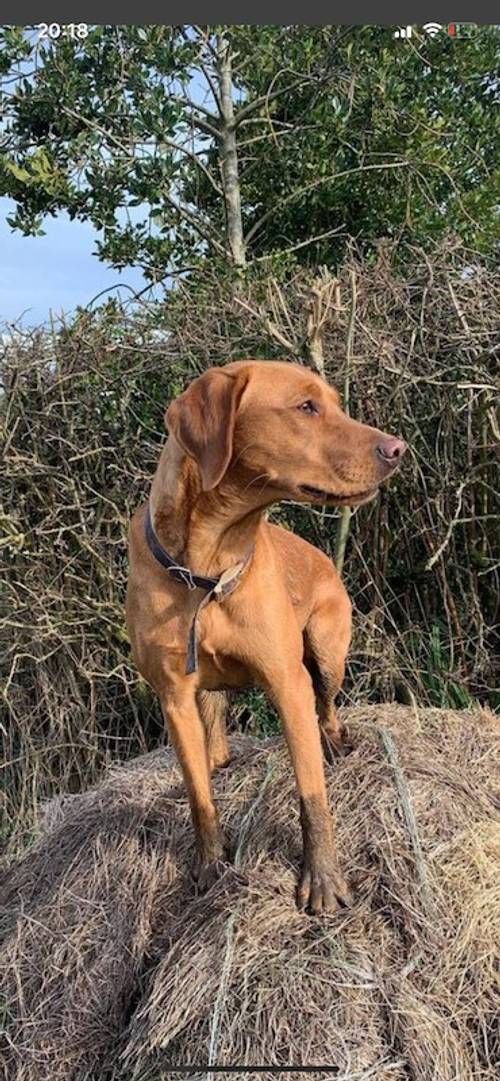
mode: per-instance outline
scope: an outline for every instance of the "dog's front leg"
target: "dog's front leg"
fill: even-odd
[[[196,854],[193,866],[193,875],[201,892],[208,889],[221,872],[225,855],[222,835],[213,796],[204,726],[198,710],[195,692],[190,681],[182,681],[177,687],[171,687],[162,699],[162,707],[171,741],[175,749],[182,771],[187,790],[196,839]]]
[[[340,905],[350,905],[351,897],[347,885],[339,868],[334,837],[334,824],[328,808],[320,733],[311,678],[304,664],[297,669],[283,672],[282,677],[267,688],[279,711],[296,779],[300,800],[300,812],[303,840],[303,864],[298,890],[298,907],[317,913],[334,910]]]

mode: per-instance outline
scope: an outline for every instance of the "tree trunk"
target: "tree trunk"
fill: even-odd
[[[241,199],[236,134],[234,118],[232,71],[230,45],[222,35],[218,45],[218,67],[221,119],[220,154],[221,171],[226,211],[227,239],[233,264],[240,269],[246,267],[246,256],[241,209]]]

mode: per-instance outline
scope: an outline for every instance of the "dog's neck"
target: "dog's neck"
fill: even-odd
[[[171,436],[163,448],[151,488],[150,503],[155,531],[162,544],[172,556],[197,573],[215,575],[243,560],[255,544],[259,528],[270,500],[266,500],[263,492],[244,485],[241,478],[229,473],[214,491],[203,491],[199,469],[194,461],[185,454]]]

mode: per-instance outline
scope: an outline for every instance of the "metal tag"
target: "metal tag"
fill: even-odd
[[[244,566],[244,561],[241,561],[233,567],[226,570],[222,573],[220,578],[213,590],[214,594],[219,597],[228,591],[227,587],[236,579],[240,576]]]

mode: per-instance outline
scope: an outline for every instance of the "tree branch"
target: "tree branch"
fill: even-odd
[[[347,336],[345,369],[344,376],[344,394],[343,407],[348,416],[350,412],[350,382],[354,340],[357,300],[356,272],[353,266],[350,270],[351,286],[351,306]],[[335,563],[338,573],[342,577],[345,555],[345,551],[350,529],[352,509],[349,505],[342,508],[336,541],[335,556]]]
[[[347,176],[369,171],[383,171],[397,168],[410,167],[410,162],[403,160],[398,162],[379,164],[366,165],[357,167],[339,172],[312,182],[297,190],[281,200],[280,204],[271,208],[262,215],[260,219],[254,224],[246,235],[245,242],[247,247],[256,234],[269,218],[278,213],[280,209],[289,204],[302,195],[325,184],[330,183]]]
[[[329,238],[342,232],[345,227],[345,223],[335,228],[328,230],[320,234],[315,235],[305,240],[291,246],[258,256],[252,262],[258,262],[277,257],[286,254],[290,254],[296,251],[304,248],[312,244]]]
[[[193,213],[186,207],[177,202],[170,194],[162,193],[165,199],[179,215],[187,220],[199,234],[221,254],[227,258],[227,252],[225,248],[210,232],[203,223],[199,221]]]
[[[190,98],[183,98],[177,95],[169,94],[169,100],[190,110],[190,120],[202,131],[220,141],[221,135],[218,125],[218,117],[201,104],[192,102]],[[207,120],[194,114],[195,110],[204,114],[204,116],[210,118]]]
[[[310,81],[308,77],[301,77],[291,86],[283,87],[274,91],[269,91],[255,99],[247,103],[236,112],[234,123],[236,128],[245,120],[262,106],[266,106],[269,102],[276,99],[284,94],[289,94],[298,87]],[[273,80],[274,83],[279,76],[287,69],[285,69],[277,73]]]

